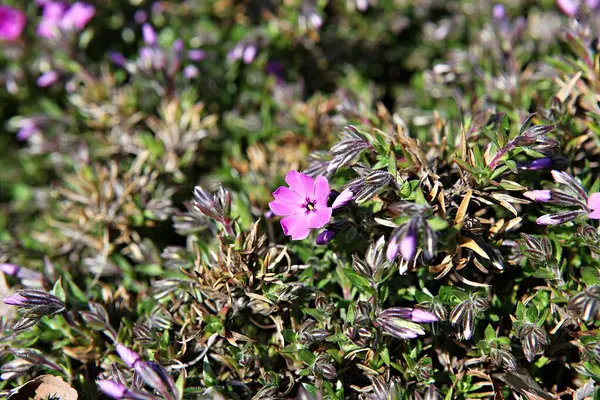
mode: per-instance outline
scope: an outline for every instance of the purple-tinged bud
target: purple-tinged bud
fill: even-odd
[[[183,76],[187,79],[194,79],[198,77],[199,75],[199,71],[197,67],[193,65],[189,65],[184,68],[183,72]]]
[[[336,232],[332,230],[326,229],[318,235],[316,239],[316,244],[319,245],[325,245],[335,238],[336,234]]]
[[[3,299],[3,302],[8,305],[19,306],[25,306],[27,301],[27,298],[17,293],[7,297]]]
[[[26,121],[21,127],[17,133],[17,140],[22,141],[26,140],[35,134],[40,132],[39,128],[35,123],[30,121]]]
[[[106,379],[103,379],[96,382],[100,390],[107,395],[115,399],[120,399],[124,398],[128,391],[126,386],[122,384],[115,381]]]
[[[536,159],[529,162],[523,163],[518,165],[519,168],[525,170],[535,170],[551,168],[553,164],[553,160],[551,158],[547,157],[543,157],[543,158]]]
[[[238,60],[242,57],[244,50],[243,44],[239,43],[228,53],[228,60],[230,61],[234,61]]]
[[[528,191],[524,193],[523,192],[523,196],[528,198],[534,201],[541,202],[547,202],[551,200],[552,196],[552,192],[549,190],[534,190],[532,191]]]
[[[427,323],[434,322],[438,321],[438,319],[433,313],[420,309],[416,308],[412,310],[411,315],[411,319],[413,322],[422,323]]]
[[[552,225],[561,224],[572,221],[581,216],[586,214],[586,212],[582,210],[577,210],[575,211],[568,211],[560,213],[547,215],[542,216],[537,219],[537,223],[541,225]]]
[[[146,11],[142,10],[139,10],[135,12],[134,17],[134,21],[138,24],[142,24],[146,22],[148,16]]]
[[[194,61],[200,61],[206,58],[206,54],[203,50],[197,49],[193,49],[188,51],[187,55],[189,60]]]
[[[257,49],[255,45],[251,44],[244,49],[243,54],[243,60],[245,64],[249,64],[253,62],[257,53]]]
[[[341,207],[346,204],[352,200],[354,195],[352,191],[348,188],[344,190],[336,197],[331,207],[334,209]]]
[[[113,63],[119,67],[124,67],[126,62],[126,58],[125,57],[122,53],[118,52],[109,52],[109,57]]]
[[[167,398],[171,398],[169,391],[165,385],[159,374],[154,370],[150,364],[146,362],[141,361],[135,363],[134,368],[135,372],[143,379],[145,383],[159,392],[163,397]]]
[[[151,9],[153,13],[158,14],[162,13],[164,10],[164,8],[162,3],[163,2],[157,1],[152,4]]]
[[[50,71],[46,72],[39,77],[36,82],[38,86],[44,88],[52,85],[57,82],[59,78],[59,74],[55,71],[51,70],[53,71]]]
[[[400,240],[400,252],[404,260],[411,260],[414,255],[416,251],[417,239],[415,232],[409,232]]]
[[[0,264],[0,271],[7,275],[12,276],[16,276],[16,275],[21,268],[20,266],[14,264],[2,263],[4,264]]]
[[[172,48],[178,57],[180,57],[182,52],[183,52],[184,47],[184,43],[182,39],[176,39],[173,44],[173,46]]]
[[[157,38],[156,34],[154,30],[151,25],[150,25],[146,23],[142,26],[142,33],[143,39],[146,44],[150,46],[154,46],[156,44]]]
[[[116,347],[116,350],[120,357],[123,361],[128,367],[133,367],[140,359],[139,355],[137,353],[123,345],[119,343]]]
[[[275,216],[275,214],[270,210],[269,210],[264,214],[265,218],[270,219],[274,218]]]
[[[506,15],[505,8],[502,4],[495,4],[493,8],[493,17],[496,21],[500,21],[505,19]]]
[[[396,257],[399,251],[399,245],[396,236],[392,237],[388,243],[387,249],[386,252],[386,257],[388,261],[393,262]]]

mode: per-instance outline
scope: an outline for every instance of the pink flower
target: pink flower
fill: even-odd
[[[587,204],[588,208],[592,211],[588,214],[588,218],[595,219],[600,219],[600,192],[596,193],[593,193],[589,198]]]
[[[285,216],[281,221],[281,225],[285,234],[291,236],[292,240],[300,240],[304,239],[308,236],[311,229],[316,229],[321,228],[329,222],[332,214],[332,208],[327,206],[327,203],[330,192],[329,184],[327,180],[324,176],[319,176],[314,180],[303,173],[292,170],[287,175],[285,179],[290,188],[282,186],[273,192],[275,200],[269,203],[269,207],[276,215]]]
[[[63,1],[46,1],[43,6],[43,17],[37,29],[37,34],[47,39],[54,39],[59,31],[82,31],[95,14],[95,8],[91,5],[81,2],[75,2],[69,7]]]
[[[64,14],[60,24],[61,29],[66,31],[73,30],[82,31],[95,14],[95,8],[91,5],[86,3],[80,2],[74,2]]]
[[[20,10],[8,6],[0,5],[0,40],[11,41],[15,40],[19,38],[25,26],[26,20],[25,14]]]

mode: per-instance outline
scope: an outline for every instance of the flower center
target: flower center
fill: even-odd
[[[308,212],[315,211],[315,207],[316,203],[315,201],[308,198],[307,197],[304,207],[307,211]]]

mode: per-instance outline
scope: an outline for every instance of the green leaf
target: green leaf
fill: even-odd
[[[59,278],[54,285],[51,293],[55,296],[57,297],[64,302],[66,302],[66,297],[65,292],[62,285],[62,277],[59,277]]]
[[[375,290],[370,284],[369,280],[366,278],[350,269],[343,269],[345,275],[350,281],[354,286],[358,288],[360,292],[365,292],[373,295],[375,294]]]
[[[302,349],[298,351],[298,355],[302,361],[306,363],[307,365],[312,366],[316,360],[316,356],[310,351],[305,349]]]
[[[486,327],[484,335],[486,340],[491,341],[495,339],[496,339],[496,333],[492,325],[490,324]]]

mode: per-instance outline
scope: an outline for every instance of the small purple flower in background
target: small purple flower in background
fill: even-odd
[[[33,122],[28,120],[24,122],[22,126],[19,129],[17,133],[17,140],[22,141],[24,141],[28,139],[35,134],[40,133],[40,130],[38,126]]]
[[[59,74],[55,71],[51,70],[44,73],[38,78],[36,82],[38,86],[44,88],[52,85],[57,82],[59,78]]]
[[[142,34],[144,42],[149,46],[153,46],[156,45],[157,39],[156,33],[155,32],[151,25],[147,24],[142,25]]]
[[[72,31],[70,30],[80,31],[84,29],[85,27],[94,16],[95,14],[95,8],[91,5],[86,3],[80,2],[75,2],[68,8],[60,22],[60,28],[65,31]]]
[[[329,184],[327,180],[324,176],[319,176],[314,180],[307,175],[303,173],[292,170],[287,175],[285,180],[289,187],[282,186],[273,192],[275,200],[269,203],[269,208],[277,215],[286,217],[281,220],[281,225],[285,235],[291,236],[292,240],[301,240],[306,238],[309,234],[311,229],[316,229],[324,227],[330,220],[332,213],[332,208],[327,206],[328,197],[330,192]]]
[[[79,31],[83,30],[95,14],[95,9],[92,5],[82,2],[75,2],[69,7],[63,1],[47,1],[43,3],[43,14],[42,19],[37,29],[37,34],[47,39],[55,39],[60,32]]]
[[[199,75],[199,71],[197,67],[193,65],[189,65],[184,68],[183,73],[184,77],[187,79],[194,79],[198,77]]]
[[[24,29],[26,22],[25,14],[21,10],[7,6],[0,5],[0,40],[7,41],[14,41],[20,37]]]
[[[188,51],[187,56],[189,60],[194,61],[199,61],[203,60],[206,56],[206,54],[203,50],[197,49],[193,49]]]
[[[242,59],[245,64],[249,64],[253,62],[257,54],[257,48],[256,44],[248,42],[239,42],[228,54],[228,60],[232,62]]]
[[[592,211],[588,214],[588,218],[593,219],[600,219],[600,192],[596,193],[593,193],[589,198],[587,203],[587,207]]]
[[[493,17],[495,20],[500,21],[504,20],[506,16],[506,12],[505,7],[501,4],[495,4],[493,8]]]
[[[147,16],[148,18],[147,12],[143,10],[139,10],[135,12],[134,17],[134,21],[138,24],[144,24],[147,20]]]

